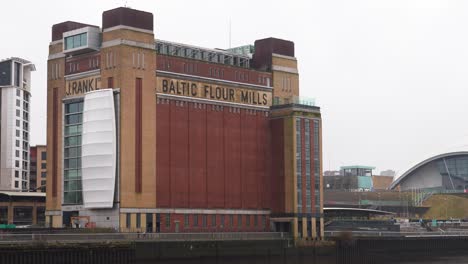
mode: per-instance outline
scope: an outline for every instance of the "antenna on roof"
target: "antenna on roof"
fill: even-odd
[[[229,49],[231,49],[231,34],[232,36],[231,27],[231,17],[229,20]]]

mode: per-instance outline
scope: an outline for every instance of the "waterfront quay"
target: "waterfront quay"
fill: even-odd
[[[408,263],[420,263],[411,261],[429,260],[445,257],[462,257],[468,244],[468,233],[430,234],[403,232],[399,236],[394,232],[379,232],[382,234],[366,232],[335,232],[327,232],[328,241],[308,241],[296,240],[284,233],[248,233],[158,234],[128,233],[78,233],[56,234],[11,234],[3,233],[0,245],[0,263],[20,264],[25,263],[127,263],[131,264],[156,263],[263,263],[267,264],[336,263],[399,263],[404,260]]]

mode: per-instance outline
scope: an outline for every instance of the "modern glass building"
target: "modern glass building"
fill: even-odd
[[[407,170],[398,178],[394,181],[390,187],[390,189],[405,190],[418,189],[422,189],[438,191],[457,192],[465,192],[468,188],[468,151],[459,151],[440,154],[427,159],[420,162],[416,165]]]

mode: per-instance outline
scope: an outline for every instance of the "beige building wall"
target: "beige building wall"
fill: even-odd
[[[155,173],[156,153],[155,130],[156,103],[155,88],[156,78],[155,74],[156,68],[156,55],[154,51],[154,35],[136,30],[122,29],[117,29],[103,33],[103,47],[101,51],[101,82],[106,88],[109,76],[113,78],[113,86],[120,89],[120,171],[120,208],[156,208],[156,177]],[[135,109],[136,105],[135,89],[136,85],[136,78],[142,78],[142,138],[141,155],[142,161],[141,165],[136,164],[135,158],[137,147],[135,143],[136,131],[135,125],[136,115]],[[136,192],[135,169],[137,165],[142,167],[142,188],[141,192]],[[120,45],[105,47],[114,40],[130,40],[134,45]]]
[[[272,59],[272,63],[273,85],[274,88],[273,93],[273,102],[279,101],[284,104],[290,103],[299,96],[299,77],[296,58],[282,55],[273,54]]]
[[[49,211],[61,210],[62,184],[62,138],[62,99],[65,94],[65,82],[64,78],[65,66],[65,58],[62,52],[62,41],[54,41],[49,47],[49,53],[47,83],[47,170],[46,168],[47,174],[46,180],[47,184],[46,199],[46,210]],[[55,104],[57,110],[56,117],[56,121],[55,134],[57,137],[54,143],[53,108]],[[56,179],[56,192],[54,192],[53,184],[54,170]],[[61,220],[62,219],[54,216],[54,218],[60,221],[57,225],[61,227]],[[55,103],[53,95],[55,89],[57,96]],[[53,160],[54,156],[56,156],[55,169]],[[57,224],[54,221],[53,226]]]
[[[40,145],[38,145],[37,147],[36,145],[37,153],[36,167],[37,173],[36,184],[37,192],[44,192],[45,188],[41,188],[42,184],[42,180],[47,182],[47,158],[46,156],[46,159],[42,159],[42,155],[43,151],[47,155],[47,150],[46,146]],[[46,164],[46,168],[42,169],[42,164]],[[42,177],[43,172],[46,176],[46,177]]]

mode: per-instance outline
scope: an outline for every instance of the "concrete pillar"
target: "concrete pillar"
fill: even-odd
[[[61,225],[63,225],[62,221],[62,217],[61,215],[55,216],[54,214],[52,221],[53,226],[51,227],[60,228],[64,227]]]
[[[316,218],[312,218],[311,220],[312,232],[312,238],[315,239],[317,238],[316,220]]]
[[[33,203],[32,214],[32,224],[37,224],[37,203],[35,202]]]
[[[296,216],[293,220],[292,225],[293,235],[294,239],[297,239],[299,235],[298,230],[298,219]]]
[[[121,213],[120,216],[120,231],[126,230],[126,215],[125,213]]]
[[[324,237],[324,220],[322,216],[320,219],[320,238],[323,239]]]
[[[136,230],[136,213],[132,213],[130,219],[131,217],[131,223],[130,230],[131,232],[135,232]]]
[[[144,232],[146,232],[146,213],[140,213],[140,221],[141,219],[140,224],[141,224],[140,229],[139,231]]]
[[[14,215],[13,205],[11,201],[10,200],[8,207],[8,224],[12,224],[14,220],[13,214]]]
[[[304,241],[308,236],[307,229],[307,219],[306,217],[302,217],[302,232]]]

